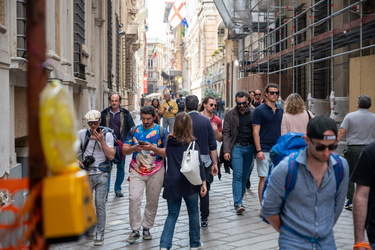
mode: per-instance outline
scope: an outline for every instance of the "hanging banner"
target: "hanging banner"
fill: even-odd
[[[148,81],[147,80],[148,76],[146,75],[144,75],[143,89],[143,93],[146,94],[148,93]]]

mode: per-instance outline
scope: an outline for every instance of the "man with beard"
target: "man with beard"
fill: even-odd
[[[215,98],[212,96],[208,96],[204,98],[199,110],[201,114],[209,119],[211,123],[215,136],[216,140],[220,142],[222,141],[222,123],[220,118],[214,114],[214,112],[217,106]]]
[[[283,114],[283,110],[277,103],[279,95],[279,87],[275,84],[268,84],[265,88],[265,92],[266,102],[255,109],[253,116],[253,133],[255,148],[255,152],[257,168],[259,178],[258,191],[258,197],[261,205],[262,203],[262,192],[265,181],[269,171],[269,166],[271,162],[270,155],[270,150],[276,143],[281,134],[281,125]],[[262,217],[261,211],[259,216]]]
[[[223,145],[222,149],[224,154],[224,160],[231,161],[233,169],[232,190],[233,194],[234,206],[237,214],[242,214],[245,210],[242,200],[245,192],[246,183],[249,178],[252,171],[253,164],[254,144],[252,133],[252,112],[249,106],[248,96],[245,92],[241,91],[236,94],[235,98],[237,106],[226,113],[224,120],[223,137]]]
[[[109,96],[110,106],[101,112],[101,121],[100,125],[111,128],[116,136],[117,139],[123,142],[130,129],[135,125],[130,112],[121,106],[121,96],[115,93],[114,93]],[[116,198],[117,197],[123,197],[122,189],[121,186],[123,182],[125,175],[124,167],[125,163],[125,157],[121,158],[121,162],[116,165],[117,170],[116,174],[116,178],[114,188]],[[110,174],[108,179],[107,194],[110,190]]]
[[[280,162],[274,169],[270,177],[268,185],[264,195],[262,210],[264,216],[276,231],[280,232],[279,239],[279,249],[336,249],[333,228],[343,209],[349,178],[349,169],[347,161],[342,157],[332,153],[338,147],[337,134],[337,126],[334,120],[324,116],[318,116],[308,121],[306,137],[304,136],[307,147],[296,153],[292,154]],[[287,176],[294,179],[294,188],[287,193],[286,182]],[[290,177],[292,167],[297,170]]]
[[[140,238],[140,229],[143,228],[143,240],[151,240],[150,228],[153,227],[158,206],[159,197],[163,183],[165,170],[164,165],[164,157],[166,157],[165,149],[166,145],[166,139],[168,132],[157,124],[154,123],[155,115],[155,109],[151,106],[144,106],[141,110],[141,118],[142,124],[132,128],[128,134],[124,143],[122,150],[125,155],[133,154],[129,169],[129,210],[130,224],[132,231],[126,242],[133,243]],[[141,208],[144,189],[146,189],[146,204],[143,219],[141,215]]]

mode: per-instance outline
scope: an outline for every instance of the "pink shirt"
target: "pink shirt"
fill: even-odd
[[[306,134],[307,126],[307,125],[309,121],[309,117],[307,113],[308,112],[309,112],[312,119],[314,116],[310,111],[304,111],[304,112],[294,115],[287,113],[284,112],[281,125],[281,135],[283,135],[287,133],[288,132],[296,132]]]

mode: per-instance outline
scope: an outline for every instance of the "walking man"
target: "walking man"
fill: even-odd
[[[207,190],[207,194],[200,198],[201,226],[203,228],[207,228],[208,224],[209,211],[209,194],[210,186],[213,181],[213,176],[217,175],[218,171],[218,157],[216,139],[209,119],[200,114],[197,110],[199,101],[197,96],[193,95],[190,95],[185,98],[186,102],[186,109],[192,120],[193,124],[193,133],[199,144],[201,155],[202,160],[205,165],[205,174]]]
[[[164,96],[165,101],[161,104],[162,113],[163,117],[163,127],[169,131],[169,132],[172,131],[174,122],[175,116],[178,112],[178,107],[176,101],[172,100],[169,93],[165,93]]]
[[[254,91],[254,99],[253,106],[256,107],[262,104],[263,102],[261,98],[261,91],[257,89],[257,90]]]
[[[353,202],[354,237],[355,243],[353,249],[375,249],[375,191],[375,142],[374,142],[363,148],[361,155],[351,177],[352,182],[356,183],[356,187],[353,199]],[[365,230],[367,233],[367,237],[371,245],[371,248],[365,240]]]
[[[224,160],[231,161],[233,169],[232,189],[235,211],[236,209],[237,214],[241,214],[245,211],[245,207],[242,202],[246,187],[246,183],[249,178],[252,171],[253,164],[254,142],[252,132],[253,129],[252,124],[252,112],[249,106],[248,98],[246,92],[241,91],[236,94],[235,99],[237,105],[226,113],[224,121],[223,136],[223,145],[222,149],[224,154]]]
[[[217,103],[217,112],[218,116],[222,121],[224,112],[225,104],[224,100],[222,100],[221,96],[218,96]]]
[[[340,156],[332,154],[338,145],[337,136],[337,127],[335,121],[325,116],[317,116],[308,122],[305,140],[308,146],[297,153],[298,155],[291,160],[287,157],[278,164],[274,169],[270,177],[269,181],[265,194],[262,208],[263,214],[275,230],[279,232],[279,249],[336,249],[334,237],[333,228],[342,211],[345,199],[349,177],[349,168],[346,160]],[[296,171],[292,172],[295,176],[295,185],[286,198],[286,178],[289,172],[289,165],[296,166]],[[335,169],[340,168],[341,171]]]
[[[155,115],[155,109],[151,106],[144,106],[141,110],[141,116],[142,124],[132,128],[127,136],[122,149],[125,155],[133,154],[130,164],[129,185],[129,212],[130,224],[132,231],[126,242],[133,243],[140,238],[140,229],[143,228],[143,240],[152,240],[150,230],[153,226],[158,207],[159,196],[163,185],[164,175],[165,170],[164,165],[164,157],[166,157],[165,149],[168,132],[157,124],[154,123]],[[142,200],[144,189],[146,189],[146,204],[144,210],[143,219],[141,213]]]
[[[215,98],[211,96],[207,96],[209,97],[205,97],[203,101],[201,106],[200,111],[201,114],[209,119],[211,123],[214,133],[216,140],[220,142],[222,141],[222,123],[220,118],[214,114],[214,110],[215,110],[217,106]]]
[[[185,110],[185,99],[184,99],[182,94],[179,94],[179,98],[175,100],[177,101],[176,102],[178,106],[178,113],[184,112]]]
[[[352,174],[356,165],[363,147],[375,141],[375,114],[374,114],[368,110],[371,106],[371,98],[367,95],[362,95],[358,97],[358,102],[357,111],[352,112],[346,115],[342,123],[338,132],[338,142],[346,135],[347,148],[344,151],[344,155],[349,165],[349,169],[350,175]],[[347,201],[345,205],[345,209],[351,210],[353,205],[352,204],[352,200],[354,192],[354,183],[351,181],[349,181],[347,196]]]
[[[90,129],[82,129],[78,131],[77,136],[79,138],[81,145],[81,160],[78,160],[80,167],[88,171],[89,179],[92,191],[95,191],[95,207],[97,219],[97,223],[94,232],[89,231],[88,236],[91,237],[95,235],[94,245],[97,246],[103,245],[104,241],[104,235],[106,219],[106,210],[105,201],[107,193],[107,186],[110,167],[110,160],[114,159],[115,152],[113,135],[110,133],[103,134],[103,130],[99,130],[101,112],[95,110],[91,110],[84,116]]]
[[[109,127],[113,130],[116,137],[122,142],[125,140],[126,136],[131,128],[135,125],[130,112],[121,106],[121,96],[114,93],[109,96],[110,107],[104,109],[101,113],[101,126]],[[123,182],[125,175],[124,167],[125,163],[125,156],[121,161],[116,167],[117,168],[116,177],[114,188],[116,198],[117,197],[123,197],[122,189],[121,186]],[[110,176],[109,174],[107,191],[110,192]]]
[[[276,104],[279,96],[279,89],[278,85],[274,84],[268,84],[265,89],[266,102],[258,107],[254,110],[253,119],[253,134],[255,147],[256,161],[258,173],[259,178],[260,178],[258,186],[258,196],[261,205],[262,203],[262,192],[265,181],[269,171],[269,166],[271,161],[270,156],[270,150],[275,144],[277,140],[281,134],[281,125],[283,114],[283,109]],[[260,218],[262,215],[260,212]],[[257,93],[257,90],[254,92]]]

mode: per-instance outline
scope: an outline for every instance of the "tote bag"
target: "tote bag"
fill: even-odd
[[[183,159],[182,159],[180,172],[185,176],[192,185],[200,185],[203,183],[202,182],[200,174],[200,167],[199,154],[198,150],[195,150],[195,141],[194,141],[189,144],[189,145],[186,151],[184,151],[183,155]]]

